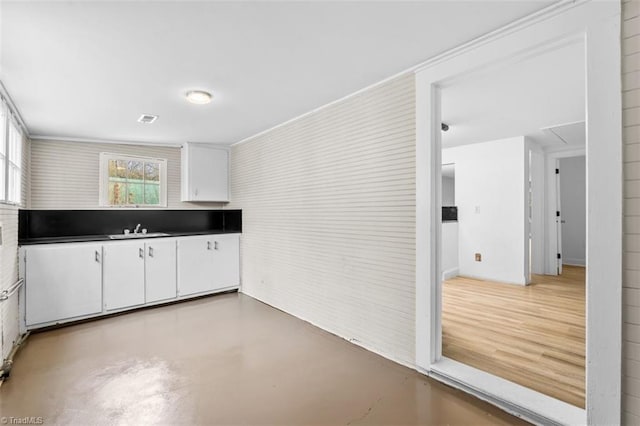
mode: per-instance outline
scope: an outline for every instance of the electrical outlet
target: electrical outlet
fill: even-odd
[[[481,260],[481,254],[479,253],[475,253],[475,261],[480,262],[481,262],[482,258]]]

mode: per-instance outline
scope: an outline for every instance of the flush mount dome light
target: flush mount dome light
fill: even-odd
[[[211,93],[205,91],[199,90],[194,90],[186,93],[186,97],[189,102],[196,104],[207,104],[211,102],[212,98]]]

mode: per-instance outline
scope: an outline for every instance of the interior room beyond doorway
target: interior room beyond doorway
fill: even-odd
[[[561,276],[533,275],[531,285],[520,286],[461,277],[452,278],[443,282],[443,313],[442,317],[443,345],[442,352],[444,356],[498,376],[582,408],[585,406],[585,267],[565,266]]]
[[[585,281],[586,277],[585,146],[584,45],[575,42],[491,71],[471,75],[442,90],[442,120],[449,128],[442,132],[441,168],[441,192],[442,214],[440,269],[442,282],[442,356],[512,382],[580,408],[585,408]],[[567,176],[563,180],[562,168],[567,168]]]

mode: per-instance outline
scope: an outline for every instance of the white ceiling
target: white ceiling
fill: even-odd
[[[233,143],[351,93],[546,6],[552,1],[532,1],[294,2],[49,2],[1,1],[0,77],[19,109],[31,135],[48,137],[178,143],[186,141]],[[212,90],[215,100],[207,106],[189,105],[182,96],[189,89]],[[142,113],[160,115],[155,124],[147,125],[135,122]],[[458,116],[450,118],[455,129]]]
[[[585,95],[584,43],[578,42],[511,64],[474,74],[442,91],[442,121],[450,126],[449,131],[443,133],[442,139],[443,147],[448,147],[524,135],[529,137],[544,147],[567,145],[584,145]],[[544,129],[553,127],[562,138]],[[570,123],[578,123],[572,126],[562,126]]]

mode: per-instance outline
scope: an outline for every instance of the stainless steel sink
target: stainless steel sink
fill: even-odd
[[[109,238],[117,240],[122,239],[130,239],[145,238],[149,238],[169,236],[170,235],[166,233],[157,232],[153,233],[138,233],[118,234],[114,234],[108,235]]]

